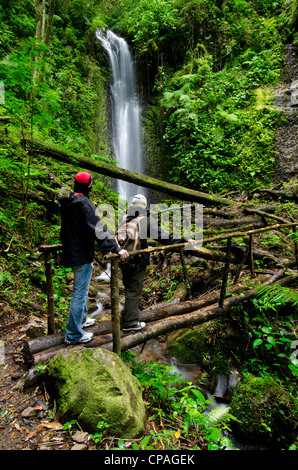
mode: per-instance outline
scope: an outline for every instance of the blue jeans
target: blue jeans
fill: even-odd
[[[74,276],[74,283],[72,296],[66,329],[65,339],[70,342],[76,342],[81,339],[84,333],[82,325],[87,316],[87,304],[89,287],[93,270],[93,263],[89,263],[79,266],[75,266],[72,268]]]

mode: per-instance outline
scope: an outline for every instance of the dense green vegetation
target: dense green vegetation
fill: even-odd
[[[276,125],[282,117],[281,112],[272,106],[272,91],[282,77],[283,47],[289,42],[296,43],[297,1],[247,1],[161,0],[136,2],[129,0],[103,2],[99,0],[87,3],[82,0],[56,1],[52,17],[53,1],[46,2],[44,34],[40,32],[37,12],[42,13],[41,2],[23,1],[11,0],[8,7],[1,7],[1,70],[0,78],[4,81],[6,112],[13,116],[13,124],[19,129],[22,125],[26,133],[33,132],[35,137],[51,141],[75,151],[110,157],[105,87],[109,79],[105,56],[95,37],[96,28],[108,28],[125,37],[133,46],[138,66],[140,87],[156,122],[172,180],[181,184],[211,192],[250,188],[269,182],[275,160],[274,143]]]
[[[282,111],[274,106],[273,98],[276,87],[283,81],[284,49],[290,43],[297,47],[298,0],[90,0],[47,0],[10,0],[0,6],[0,79],[6,88],[0,102],[0,116],[11,120],[0,122],[0,249],[0,284],[5,302],[10,292],[10,305],[16,309],[29,295],[45,303],[45,279],[43,265],[37,267],[27,264],[27,256],[34,256],[40,243],[57,243],[59,239],[59,222],[56,199],[58,191],[71,186],[76,168],[53,161],[40,154],[35,154],[22,143],[22,134],[98,159],[114,161],[109,141],[108,90],[110,77],[106,56],[95,36],[96,29],[110,29],[127,39],[134,51],[137,63],[139,89],[143,102],[147,155],[162,159],[167,179],[187,187],[213,193],[249,190],[270,185],[276,158],[275,142],[276,130],[284,118]],[[214,328],[216,366],[227,370],[230,360],[241,362],[245,374],[281,380],[289,391],[297,395],[297,359],[290,361],[296,325],[297,296],[282,288],[279,292],[265,291],[246,309],[235,309],[228,324],[217,323]],[[221,437],[222,428],[216,425],[207,427],[203,413],[207,401],[191,386],[182,384],[169,388],[167,371],[154,365],[142,367],[133,362],[134,371],[151,397],[150,409],[152,420],[176,423],[175,431],[167,429],[151,435],[134,448],[158,448],[162,440],[170,448],[176,448],[181,432],[185,439],[192,440],[201,431],[199,440],[194,445],[212,449],[220,448],[228,443]],[[64,329],[70,292],[65,289],[67,271],[54,261],[55,306],[59,312],[57,325]],[[115,202],[116,196],[110,184],[97,175],[92,196],[94,202]],[[242,332],[240,346],[232,347],[215,341],[231,325]],[[163,301],[174,285],[172,279],[158,278],[154,272],[150,272],[152,279],[147,289],[164,284],[171,287],[162,289]],[[279,312],[283,309],[288,312],[273,323],[269,314]],[[284,210],[296,217],[295,209],[288,203]]]
[[[165,148],[172,177],[175,182],[207,191],[224,191],[232,189],[246,189],[269,182],[275,160],[274,143],[276,125],[282,117],[280,112],[272,107],[271,91],[281,78],[281,71],[283,59],[282,50],[291,35],[291,22],[288,18],[291,7],[294,15],[295,4],[280,2],[217,1],[209,2],[202,0],[185,2],[164,0],[151,2],[145,0],[138,2],[123,2],[124,6],[129,3],[130,8],[113,21],[107,16],[105,20],[110,27],[130,38],[135,50],[142,80],[146,83],[145,73],[149,75],[148,93],[157,106],[164,129]]]

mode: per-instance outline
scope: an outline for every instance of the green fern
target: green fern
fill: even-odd
[[[9,272],[3,271],[0,270],[0,286],[2,286],[7,280],[9,283],[13,283],[14,281],[12,276]]]
[[[268,286],[266,285],[259,288],[256,294],[255,298],[253,302],[255,306],[260,310],[268,310],[270,309],[276,311],[280,308],[288,304],[292,305],[293,307],[298,308],[298,293],[293,291],[289,288],[282,286],[278,285]]]

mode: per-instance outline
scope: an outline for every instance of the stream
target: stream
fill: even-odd
[[[147,341],[145,345],[142,344],[135,347],[131,350],[139,358],[146,363],[152,362],[159,363],[172,367],[172,373],[177,373],[180,379],[191,382],[195,385],[199,382],[203,371],[198,364],[181,363],[175,358],[168,355],[167,350],[167,344],[166,340],[158,338]],[[219,374],[216,378],[216,385],[211,388],[215,389],[211,391],[205,386],[200,387],[202,392],[209,402],[205,412],[207,414],[215,410],[223,410],[229,408],[229,400],[223,399],[227,390],[234,388],[240,379],[236,371],[232,371],[229,377]],[[98,320],[103,321],[111,319],[110,300],[110,265],[108,264],[106,270],[94,278],[100,287],[95,299],[96,308],[89,316]],[[229,439],[232,444],[233,448],[227,448],[224,450],[270,450],[256,443],[247,443],[238,441],[230,432],[224,430],[224,435]],[[121,313],[123,306],[120,297],[119,308]]]

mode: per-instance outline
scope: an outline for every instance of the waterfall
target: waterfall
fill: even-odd
[[[119,167],[139,173],[143,174],[143,156],[141,138],[141,108],[136,91],[136,82],[135,65],[130,51],[128,45],[124,39],[119,37],[108,29],[104,35],[101,31],[97,30],[96,35],[106,51],[108,55],[112,71],[113,81],[111,86],[112,108],[112,142],[115,159],[118,163]],[[124,181],[118,180],[118,185],[117,189],[120,197],[127,200],[129,204],[133,195],[140,192],[144,194],[144,189]]]

